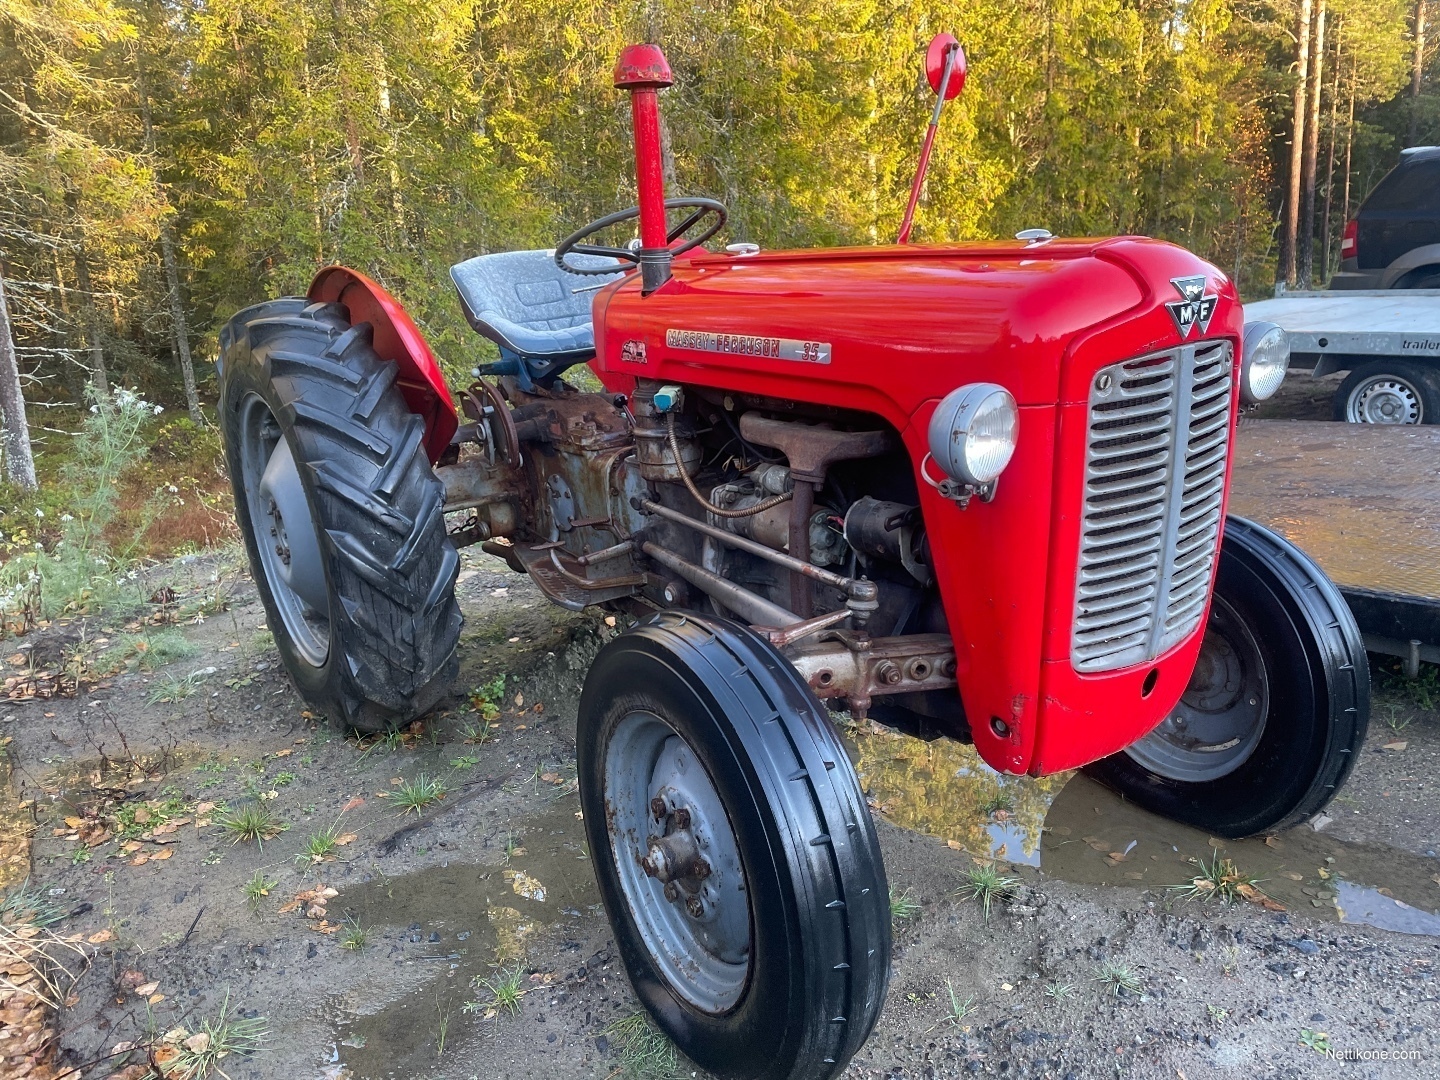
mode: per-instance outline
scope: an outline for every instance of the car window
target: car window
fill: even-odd
[[[1434,210],[1440,213],[1440,156],[1399,166],[1384,178],[1367,201],[1367,208],[1382,211],[1401,211]]]

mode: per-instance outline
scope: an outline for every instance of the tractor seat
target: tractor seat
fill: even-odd
[[[479,333],[495,342],[501,349],[525,358],[550,362],[588,359],[594,352],[592,302],[596,288],[618,277],[627,265],[611,258],[573,253],[568,257],[583,267],[615,265],[615,275],[585,276],[566,273],[555,264],[553,250],[515,251],[478,256],[451,266],[450,275],[458,291],[467,322]]]

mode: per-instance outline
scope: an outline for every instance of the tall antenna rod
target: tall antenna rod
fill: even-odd
[[[923,143],[915,177],[897,240],[900,245],[909,243],[915,212],[927,173],[942,110],[946,101],[959,95],[963,88],[967,69],[965,55],[958,41],[951,34],[938,34],[931,42],[927,50],[926,66],[928,80],[937,97]]]

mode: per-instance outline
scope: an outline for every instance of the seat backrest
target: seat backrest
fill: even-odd
[[[622,272],[626,265],[610,258],[572,254],[568,257],[581,267],[616,266],[615,275],[587,276],[567,273],[555,264],[553,250],[526,250],[478,256],[452,266],[450,274],[460,296],[467,320],[478,332],[520,356],[553,357],[589,354],[594,348],[591,306],[596,289]]]

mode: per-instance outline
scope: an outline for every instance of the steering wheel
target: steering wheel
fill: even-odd
[[[565,256],[572,253],[613,258],[633,266],[640,263],[639,250],[586,244],[581,241],[607,227],[639,218],[639,207],[635,206],[611,214],[594,221],[568,236],[557,245],[554,256],[556,264],[564,271],[578,275],[602,275],[616,273],[615,266],[582,267],[568,263]],[[718,233],[727,220],[727,210],[721,202],[707,198],[672,198],[665,201],[665,209],[692,208],[693,212],[666,233],[666,242],[672,257],[688,251],[704,243]],[[715,219],[698,235],[676,244],[691,228],[711,214]]]

